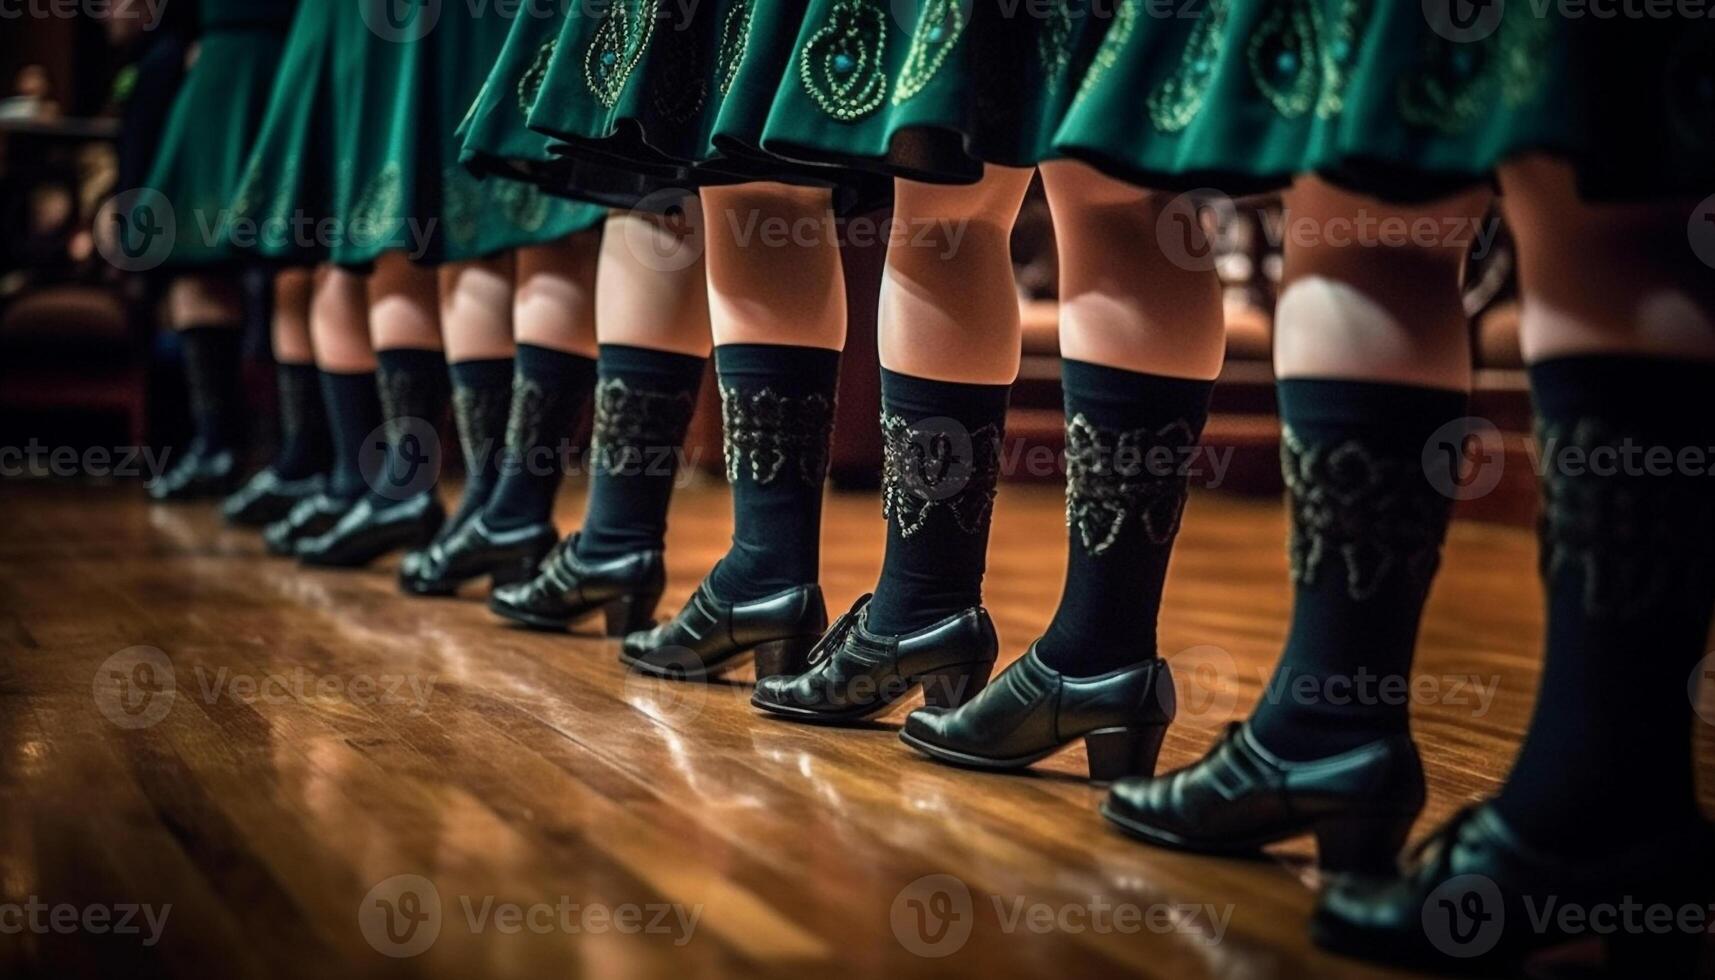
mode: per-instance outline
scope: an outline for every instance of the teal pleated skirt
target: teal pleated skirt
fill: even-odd
[[[283,52],[289,11],[273,10],[274,16],[234,23],[210,22],[200,39],[197,57],[173,105],[146,185],[172,206],[175,222],[173,244],[162,266],[168,270],[190,271],[224,265],[243,258],[235,242],[231,204],[245,173],[248,153],[262,125]]]

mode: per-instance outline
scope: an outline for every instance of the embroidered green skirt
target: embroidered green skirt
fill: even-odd
[[[790,53],[790,71],[777,87],[760,147],[771,154],[865,167],[912,180],[932,182],[970,182],[979,179],[986,164],[1028,168],[1055,157],[1054,136],[1087,75],[1097,70],[1103,39],[1118,22],[1109,3],[1074,0],[1038,0],[1013,8],[979,0],[809,0]],[[1168,21],[1169,32],[1182,30]]]
[[[527,116],[543,86],[547,65],[556,47],[565,21],[565,7],[556,5],[547,12],[530,14],[525,7],[513,21],[507,37],[475,101],[458,132],[461,162],[477,176],[493,181],[508,180],[528,182],[549,193],[579,201],[592,224],[603,219],[608,207],[627,207],[656,190],[654,183],[630,167],[586,165],[564,153],[559,141],[527,127]]]
[[[172,106],[146,186],[159,194],[172,207],[175,220],[173,246],[166,259],[165,268],[191,270],[228,263],[240,257],[232,236],[230,204],[244,175],[248,153],[263,122],[283,50],[292,12],[288,1],[206,0],[200,6],[202,29],[197,56]]]
[[[334,138],[336,116],[341,111],[340,86],[336,78],[337,51],[363,28],[354,5],[340,0],[301,0],[286,40],[276,81],[257,136],[249,151],[243,178],[232,197],[233,241],[261,258],[292,265],[308,265],[327,260],[335,230],[331,220],[337,172]]]
[[[1209,0],[1174,29],[1146,17],[1146,0],[1125,0],[1055,139],[1057,151],[1148,187],[1214,187],[1231,194],[1284,185],[1298,174],[1317,173],[1358,190],[1395,200],[1424,200],[1490,180],[1497,164],[1524,153],[1544,152],[1572,160],[1586,194],[1603,197],[1708,189],[1715,178],[1715,30],[1707,20],[1567,18],[1523,2],[1483,7],[1471,23],[1431,22],[1422,4],[1379,0]]]
[[[521,247],[553,241],[593,226],[602,217],[598,212],[549,195],[530,182],[480,179],[459,162],[462,148],[457,134],[502,52],[514,21],[498,4],[443,3],[410,6],[403,21],[360,33],[349,61],[349,87],[340,94],[357,108],[341,115],[335,138],[342,168],[335,197],[335,214],[344,230],[332,248],[331,259],[341,265],[365,266],[386,251],[402,250],[414,261],[429,264],[472,260]]]

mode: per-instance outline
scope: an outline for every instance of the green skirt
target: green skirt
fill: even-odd
[[[328,260],[335,230],[332,221],[336,178],[335,121],[342,103],[337,72],[337,51],[364,28],[353,5],[339,0],[302,0],[287,36],[275,84],[256,138],[250,147],[242,181],[232,196],[233,238],[239,246],[264,259],[292,265],[309,265]]]
[[[331,260],[340,265],[366,266],[386,251],[403,250],[412,260],[427,264],[467,261],[526,246],[553,241],[592,227],[601,217],[598,212],[549,195],[532,183],[506,180],[482,181],[460,162],[459,126],[470,112],[506,42],[513,23],[497,5],[446,3],[413,6],[404,24],[391,25],[394,36],[378,30],[361,31],[347,61],[350,76],[340,94],[354,108],[341,114],[334,137],[340,160],[334,211],[343,232],[332,245]]]
[[[470,111],[457,132],[461,161],[473,174],[491,181],[523,181],[551,194],[581,201],[574,206],[592,225],[604,219],[608,206],[622,207],[652,190],[634,171],[616,168],[603,173],[579,173],[575,160],[558,151],[555,139],[528,129],[525,120],[543,85],[546,66],[557,44],[564,19],[564,6],[557,6],[545,15],[522,14],[513,20],[508,35]],[[607,193],[579,193],[579,188],[605,188]]]
[[[237,26],[211,26],[201,37],[198,56],[173,104],[147,184],[172,206],[175,220],[173,244],[163,268],[189,270],[222,265],[243,258],[237,245],[231,203],[244,177],[249,151],[263,122],[282,55],[287,24],[284,19]]]
[[[760,145],[775,92],[790,78],[802,0],[715,0],[691,6],[659,4],[654,0],[616,0],[603,8],[574,9],[564,17],[558,36],[541,42],[534,62],[540,71],[526,124],[535,132],[551,137],[556,154],[574,163],[573,177],[587,194],[592,176],[607,172],[625,173],[664,194],[712,184],[773,181],[833,188],[842,208],[864,207],[891,191],[890,183],[847,167],[765,154]]]
[[[1116,20],[1107,4],[1073,0],[1037,0],[1034,6],[1011,11],[992,3],[967,0],[810,0],[788,58],[790,72],[779,84],[770,106],[760,147],[771,154],[873,168],[906,179],[929,182],[970,182],[981,178],[985,164],[1030,168],[1057,155],[1053,137],[1087,75],[1096,70],[1103,40]]]
[[[1395,200],[1429,200],[1486,181],[1507,158],[1538,151],[1572,161],[1586,195],[1601,198],[1706,192],[1715,180],[1715,30],[1708,21],[1632,20],[1538,16],[1530,3],[1489,4],[1470,25],[1432,24],[1420,3],[1377,0],[1207,0],[1198,16],[1175,23],[1146,18],[1143,0],[1122,0],[1123,6],[1054,141],[1057,151],[1144,186],[1172,188],[1206,186],[1234,194],[1286,185],[1298,174],[1315,173],[1367,193]]]

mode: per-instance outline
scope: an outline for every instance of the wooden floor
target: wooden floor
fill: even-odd
[[[399,597],[390,566],[360,573],[310,572],[263,556],[255,536],[222,528],[207,509],[148,507],[135,487],[101,488],[0,484],[0,904],[0,975],[483,976],[1058,976],[1265,977],[1370,975],[1310,949],[1303,933],[1315,879],[1299,846],[1261,863],[1200,859],[1148,849],[1112,834],[1095,813],[1102,792],[1081,782],[1082,750],[1053,759],[1031,778],[943,769],[897,741],[898,714],[866,730],[814,730],[756,716],[745,684],[687,685],[628,678],[609,643],[590,635],[554,637],[500,628],[476,597],[433,602]],[[1540,619],[1530,534],[1515,529],[1458,526],[1424,632],[1417,728],[1432,784],[1427,822],[1492,789],[1507,765],[1533,699]],[[1182,707],[1162,764],[1187,763],[1256,698],[1283,635],[1288,608],[1281,513],[1272,503],[1205,497],[1193,502],[1163,614],[1163,649],[1176,655]],[[1064,564],[1063,500],[1051,488],[1005,488],[998,511],[988,596],[1010,660],[1052,613]],[[824,570],[831,603],[842,607],[874,580],[883,528],[875,499],[855,494],[830,501]],[[729,529],[724,489],[700,484],[682,491],[673,516],[671,602],[675,608],[722,550]],[[17,907],[33,905],[38,927],[17,929]],[[560,514],[579,513],[575,489]]]

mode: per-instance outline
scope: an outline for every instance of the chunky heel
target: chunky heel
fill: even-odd
[[[986,685],[993,668],[992,660],[977,663],[956,665],[921,675],[917,680],[922,686],[925,705],[950,710],[959,708],[979,694]]]
[[[606,636],[610,638],[622,638],[632,633],[647,629],[654,625],[654,616],[661,597],[660,593],[647,594],[631,594],[611,601],[604,607]]]
[[[1397,870],[1398,860],[1414,820],[1414,815],[1401,814],[1332,817],[1324,819],[1313,827],[1318,849],[1318,864],[1323,871],[1336,874],[1358,874],[1377,875],[1394,874]]]
[[[768,677],[780,676],[795,677],[807,670],[809,654],[819,639],[816,635],[769,642],[755,648],[753,661],[755,676],[758,681]]]
[[[1095,782],[1104,783],[1132,776],[1152,777],[1167,727],[1163,724],[1137,728],[1108,729],[1090,733],[1085,738],[1090,779]]]

